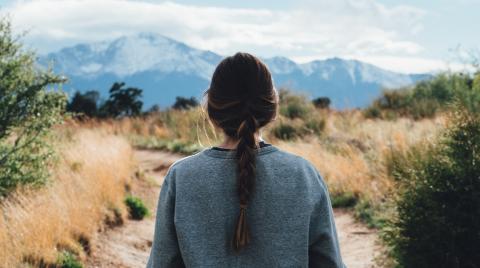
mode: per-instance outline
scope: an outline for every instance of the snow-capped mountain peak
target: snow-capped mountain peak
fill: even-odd
[[[154,104],[169,105],[174,101],[176,96],[200,96],[207,87],[214,69],[222,57],[214,52],[196,49],[185,44],[156,33],[142,32],[134,35],[123,36],[113,40],[87,44],[79,44],[39,58],[40,65],[46,65],[53,61],[54,70],[69,77],[71,82],[64,88],[68,90],[88,90],[95,89],[105,93],[114,81],[123,81],[130,85],[144,89],[144,100],[147,106]],[[285,57],[276,57],[263,59],[270,69],[277,87],[284,85],[305,92],[312,97],[325,96],[332,98],[332,105],[338,108],[366,106],[385,87],[396,87],[409,85],[428,76],[424,75],[410,75],[395,73],[360,61],[334,58],[299,64]]]

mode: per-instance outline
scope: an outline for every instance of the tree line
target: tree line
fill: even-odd
[[[67,105],[67,111],[74,113],[78,118],[85,117],[112,118],[138,116],[157,112],[161,111],[159,105],[154,105],[146,111],[142,112],[143,103],[142,99],[143,93],[142,89],[135,87],[127,87],[124,82],[115,82],[111,87],[109,91],[109,98],[103,102],[99,92],[95,90],[90,90],[83,93],[77,91],[70,100]],[[187,110],[196,107],[200,105],[199,101],[194,97],[187,97],[177,96],[171,108],[177,110]],[[328,97],[319,97],[311,100],[315,107],[322,109],[328,109],[331,102]]]

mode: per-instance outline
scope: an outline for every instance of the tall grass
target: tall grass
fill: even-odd
[[[2,214],[0,218],[0,262],[3,267],[21,267],[25,262],[35,266],[54,264],[62,252],[69,251],[83,259],[91,248],[92,237],[103,225],[107,218],[118,217],[126,214],[123,202],[125,194],[125,186],[128,182],[133,169],[132,150],[127,141],[122,138],[104,134],[99,131],[71,129],[60,131],[59,137],[60,141],[56,148],[60,153],[60,160],[53,171],[54,177],[46,187],[34,190],[20,189],[0,202],[0,210]]]
[[[417,120],[410,117],[399,117],[394,120],[377,118],[369,120],[361,110],[339,111],[317,109],[302,96],[296,96],[287,91],[281,91],[279,117],[262,131],[262,136],[268,141],[286,150],[297,154],[311,161],[325,177],[336,205],[356,205],[357,216],[373,226],[381,227],[381,217],[374,214],[388,213],[389,199],[394,187],[394,182],[391,173],[393,153],[404,152],[417,143],[433,142],[439,130],[444,128],[445,124],[444,116],[440,114],[434,117]],[[134,145],[146,148],[163,149],[188,154],[219,143],[223,136],[210,125],[200,107],[198,107],[193,109],[180,111],[170,110],[159,112],[142,118],[122,119],[118,121],[89,121],[86,125],[94,128],[101,127],[109,132],[127,136]]]
[[[444,117],[437,117],[436,119],[417,121],[405,118],[394,121],[374,120],[364,119],[360,112],[350,112],[348,113],[332,113],[328,116],[329,120],[323,137],[291,142],[280,141],[277,145],[288,151],[298,154],[311,161],[320,171],[325,178],[333,195],[353,194],[358,197],[365,198],[375,203],[381,202],[392,188],[393,182],[390,177],[388,168],[389,158],[392,151],[404,151],[414,144],[434,139],[438,131],[445,126]]]
[[[279,117],[262,131],[262,135],[267,141],[310,160],[318,169],[327,181],[333,198],[338,200],[335,204],[357,205],[357,216],[373,226],[379,226],[380,222],[373,214],[387,212],[388,200],[394,187],[394,182],[391,173],[392,156],[394,152],[404,152],[413,145],[424,142],[433,142],[439,130],[443,129],[445,125],[444,115],[437,115],[436,117],[419,120],[408,118],[399,118],[395,120],[373,119],[366,118],[363,112],[357,110],[340,112],[322,109],[316,109],[303,98],[296,98],[284,92]],[[164,149],[184,153],[191,153],[201,148],[218,144],[222,136],[211,127],[199,107],[184,111],[165,111],[142,118],[124,119],[117,121],[89,121],[87,126],[104,128],[109,132],[128,136],[133,144],[148,148]],[[284,108],[293,103],[295,107],[305,105],[305,109],[290,109]]]

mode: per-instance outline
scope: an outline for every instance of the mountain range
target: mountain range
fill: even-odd
[[[215,67],[224,57],[213,52],[194,48],[186,44],[158,34],[150,33],[141,33],[122,37],[114,40],[88,44],[80,44],[62,49],[39,57],[39,64],[45,66],[52,66],[55,72],[66,76],[69,82],[62,87],[68,92],[97,90],[104,98],[108,96],[108,90],[114,82],[123,81],[129,86],[143,88],[143,101],[146,108],[156,104],[165,107],[171,105],[177,96],[201,98],[204,90],[208,88],[210,79]],[[312,98],[323,96],[329,97],[332,101],[332,106],[339,109],[361,107],[365,107],[386,88],[393,88],[411,85],[420,80],[429,78],[430,74],[404,74],[392,72],[361,61],[332,58],[299,64],[285,57],[263,58],[271,71],[277,88],[286,87],[303,93]]]

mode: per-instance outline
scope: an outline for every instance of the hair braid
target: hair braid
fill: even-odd
[[[240,204],[240,213],[238,217],[237,223],[233,240],[233,246],[236,251],[243,249],[250,242],[250,237],[249,230],[246,218],[246,210],[250,196],[253,190],[255,177],[255,151],[256,146],[255,141],[255,133],[258,127],[258,121],[252,116],[248,116],[240,125],[237,134],[239,141],[236,152],[238,173],[237,178],[237,187]]]

